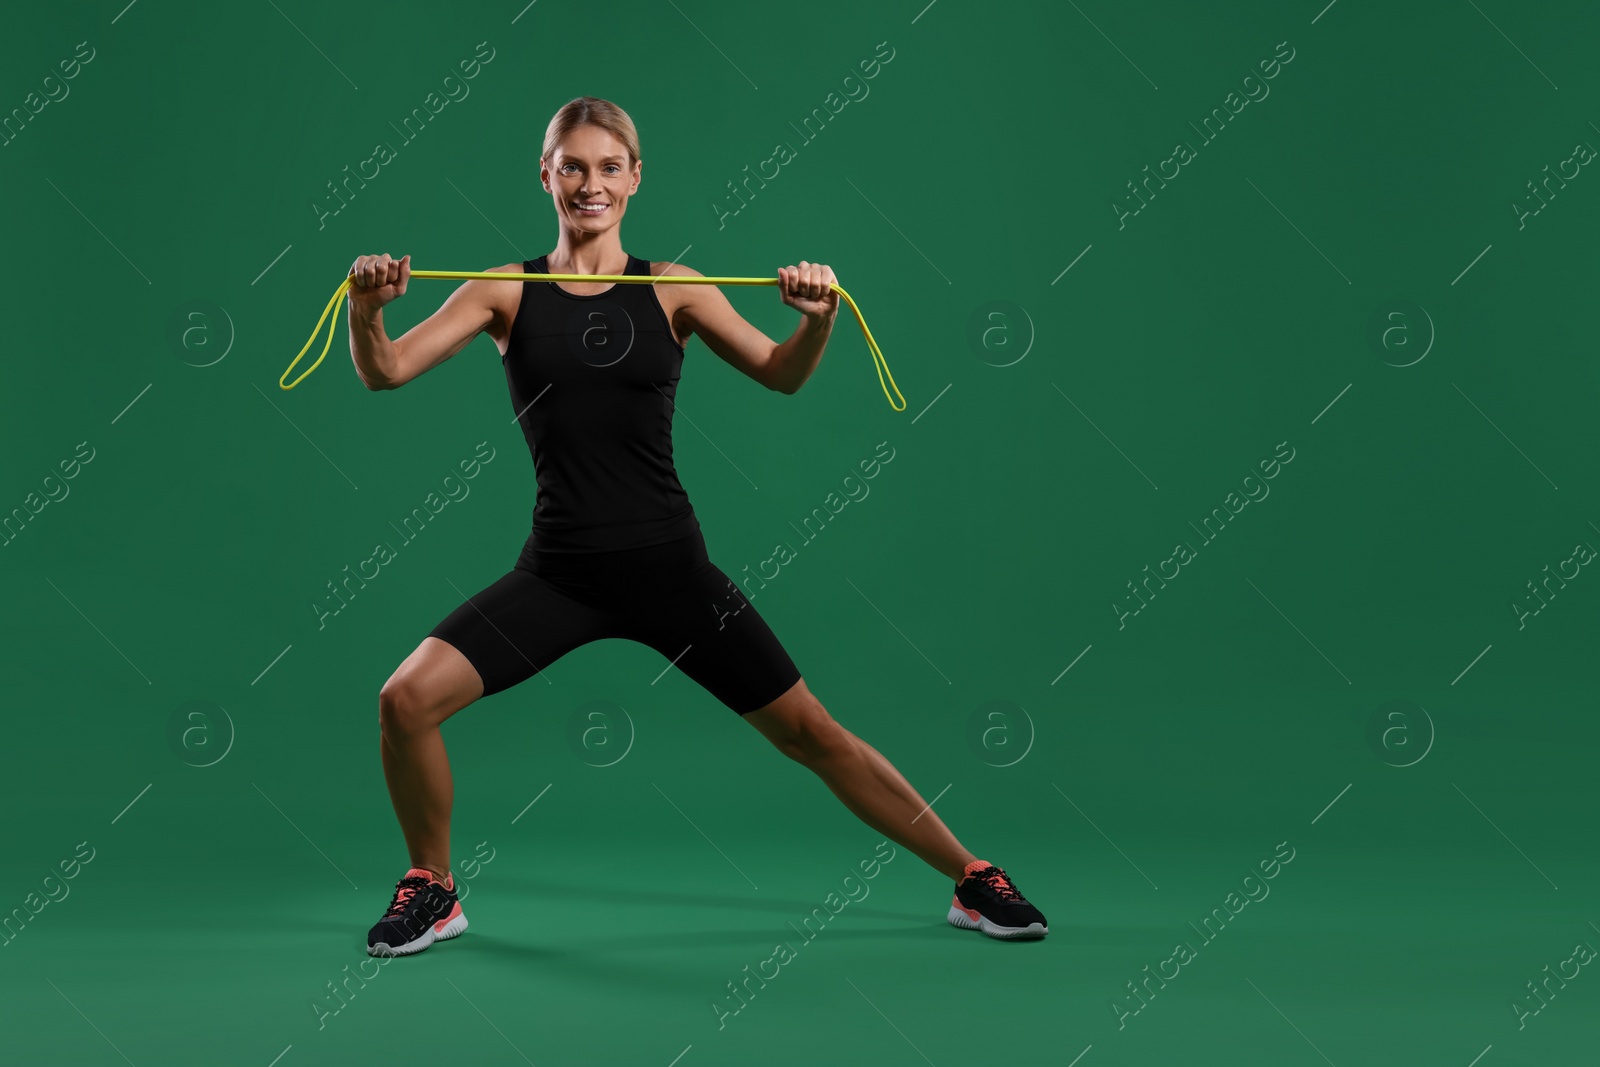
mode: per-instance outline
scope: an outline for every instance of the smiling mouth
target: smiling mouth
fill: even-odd
[[[592,203],[588,204],[580,202],[574,202],[574,206],[578,213],[587,216],[598,216],[603,214],[609,209],[609,204],[605,203]]]

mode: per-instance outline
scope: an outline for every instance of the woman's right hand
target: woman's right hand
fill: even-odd
[[[352,280],[348,295],[350,304],[368,314],[376,311],[397,297],[404,294],[410,275],[409,254],[396,261],[387,254],[375,255],[364,255],[357,258],[349,273]]]

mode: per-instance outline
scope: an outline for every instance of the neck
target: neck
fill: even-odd
[[[547,260],[551,273],[572,274],[622,274],[625,270],[629,258],[622,248],[617,228],[613,228],[601,234],[588,234],[564,229],[556,247],[549,255]]]

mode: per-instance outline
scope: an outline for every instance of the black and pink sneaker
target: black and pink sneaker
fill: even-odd
[[[468,924],[454,889],[453,874],[443,884],[427,869],[412,868],[397,883],[394,897],[385,915],[369,932],[367,952],[373,956],[396,956],[421,952],[435,941],[454,938],[467,929]]]
[[[978,930],[990,937],[1002,939],[1039,939],[1049,934],[1046,918],[1023,897],[1002,869],[981,860],[975,860],[967,866],[962,880],[956,884],[953,901],[947,916],[948,923],[961,928]]]

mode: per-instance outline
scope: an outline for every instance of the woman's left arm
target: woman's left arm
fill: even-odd
[[[699,335],[713,352],[740,371],[769,388],[788,394],[796,393],[818,366],[838,313],[839,296],[830,288],[837,279],[829,266],[804,262],[778,270],[782,300],[801,313],[801,320],[791,337],[778,344],[740,316],[717,286],[691,286],[680,311],[691,331]],[[676,265],[661,273],[698,275],[692,268]]]

